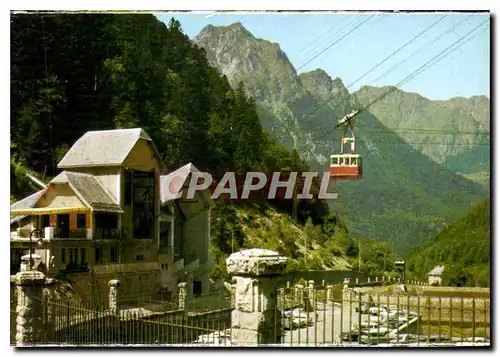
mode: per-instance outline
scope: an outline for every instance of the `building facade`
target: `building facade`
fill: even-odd
[[[152,140],[143,129],[121,129],[88,132],[75,142],[57,166],[63,171],[48,183],[46,187],[11,206],[11,273],[15,273],[20,264],[20,257],[30,251],[42,258],[39,266],[47,275],[55,277],[63,275],[71,281],[76,291],[93,299],[107,300],[108,287],[107,282],[112,279],[121,279],[124,298],[156,293],[167,290],[175,294],[177,282],[191,280],[194,294],[208,291],[209,239],[210,202],[202,192],[197,199],[186,202],[181,199],[161,200],[162,184],[166,184],[165,167]],[[191,171],[196,169],[190,164]]]
[[[444,266],[440,265],[439,265],[435,267],[428,273],[428,279],[429,285],[433,285],[437,286],[442,285],[442,275],[444,270]]]

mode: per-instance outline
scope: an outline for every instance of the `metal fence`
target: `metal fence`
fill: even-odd
[[[281,314],[281,344],[287,346],[353,346],[357,345],[374,346],[426,346],[430,345],[445,346],[490,345],[490,297],[414,296],[407,294],[398,294],[364,293],[350,289],[344,290],[342,285],[332,285],[312,289],[305,287],[279,288],[277,308]]]
[[[310,281],[307,287],[300,285],[279,288],[273,317],[266,312],[262,317],[277,320],[273,333],[279,346],[312,346],[316,347],[351,346],[490,346],[490,297],[483,292],[446,290],[441,297],[438,290],[419,292],[375,292],[388,287],[359,290],[348,288],[341,284],[315,287]],[[189,345],[231,346],[231,321],[234,298],[226,291],[188,298],[181,303],[174,299],[162,299],[142,298],[136,307],[121,303],[119,311],[98,307],[84,301],[46,294],[41,300],[30,296],[28,301],[16,301],[21,308],[11,305],[11,317],[23,310],[36,314],[25,319],[31,324],[39,323],[35,339],[38,345],[76,346],[139,345],[158,346],[182,344]],[[260,298],[274,300],[274,295]],[[244,323],[254,324],[259,321],[248,321]]]
[[[153,300],[151,296],[123,296],[128,303],[122,303],[118,312],[77,299],[68,299],[64,297],[45,296],[41,299],[30,297],[28,301],[17,301],[23,306],[30,306],[34,314],[31,324],[38,323],[42,326],[26,326],[38,332],[34,338],[36,345],[45,346],[53,345],[60,346],[154,345],[198,344],[219,345],[229,344],[231,317],[230,298],[219,293],[187,300],[186,309],[179,309],[177,300]],[[11,343],[15,343],[15,324],[11,329]],[[18,309],[11,307],[11,322],[13,314],[15,322]]]

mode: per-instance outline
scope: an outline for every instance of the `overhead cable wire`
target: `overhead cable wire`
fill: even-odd
[[[379,67],[381,65],[401,51],[420,37],[444,19],[445,16],[443,15],[422,31],[408,41],[383,59],[351,83],[345,88],[348,89],[360,80],[362,79]],[[341,92],[339,92],[332,98],[328,99],[321,104],[313,111],[301,117],[304,119],[314,114],[323,107],[330,102],[336,99]]]
[[[426,47],[430,46],[440,40],[447,35],[459,27],[469,19],[473,15],[469,15],[461,20],[458,24],[454,24],[449,28],[438,36],[416,50],[409,55],[401,61],[396,64],[375,78],[372,82],[375,82],[386,76],[390,73],[394,71],[396,68],[405,63],[419,53],[421,53]]]
[[[379,97],[374,100],[367,105],[362,107],[359,111],[360,112],[367,110],[371,106],[380,100],[384,98],[389,95],[397,89],[402,85],[413,79],[434,65],[454,51],[453,48],[458,48],[464,44],[460,44],[466,37],[470,35],[486,23],[489,21],[487,20],[478,25],[447,47],[442,51],[433,57],[428,61],[414,71],[409,75],[399,82],[393,87]]]
[[[428,61],[419,67],[391,88],[386,92],[381,95],[368,104],[360,108],[357,115],[366,110],[377,102],[381,100],[391,94],[401,86],[415,78],[417,76],[424,72],[444,58],[446,57],[468,42],[468,40],[463,42],[462,41],[477,30],[489,21],[487,20],[476,26],[451,44],[446,47],[445,49],[434,56]]]
[[[368,18],[362,21],[359,21],[353,26],[347,30],[339,37],[335,39],[335,40],[313,56],[307,60],[294,70],[297,72],[305,66],[333,47],[335,45],[344,39],[353,32],[368,21],[376,15],[370,15]],[[295,75],[295,73],[289,73],[273,83],[264,90],[262,94],[263,94],[278,87],[283,81]]]

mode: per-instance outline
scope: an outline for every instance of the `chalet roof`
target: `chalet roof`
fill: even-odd
[[[131,129],[123,129],[96,131],[91,131],[87,132],[75,142],[58,164],[59,168],[87,167],[100,166],[118,166],[123,163],[138,140],[145,139],[150,143],[162,169],[164,169],[164,165],[150,136],[142,128],[135,128]]]
[[[12,204],[10,207],[11,210],[22,209],[27,209],[32,208],[38,199],[43,190],[40,190],[25,198]],[[10,220],[10,224],[12,224],[26,217],[26,215],[22,216],[11,216]]]
[[[427,274],[433,276],[438,276],[442,275],[442,274],[444,270],[444,266],[440,265],[439,265],[435,267]]]
[[[160,178],[160,194],[161,204],[164,205],[168,202],[177,199],[178,194],[182,189],[188,178],[190,174],[196,172],[201,172],[192,164],[190,163],[166,175],[162,175]]]
[[[95,211],[100,211],[124,213],[117,202],[114,199],[110,193],[106,190],[95,176],[90,174],[74,172],[63,171],[50,182],[50,184],[68,183],[70,187],[74,190],[78,197],[83,200],[85,204],[86,204]]]

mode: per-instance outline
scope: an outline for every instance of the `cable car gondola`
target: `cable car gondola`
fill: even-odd
[[[331,178],[338,180],[354,180],[362,178],[362,156],[355,153],[355,140],[353,120],[355,116],[359,111],[354,111],[338,121],[336,127],[344,126],[344,132],[341,141],[341,149],[340,154],[333,154],[330,158],[331,160],[329,170]],[[351,143],[351,153],[344,153],[344,145]],[[350,136],[347,136],[347,130],[350,129]]]

